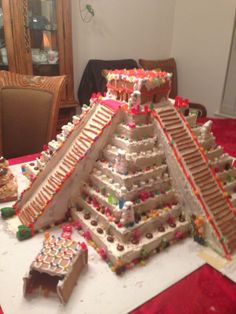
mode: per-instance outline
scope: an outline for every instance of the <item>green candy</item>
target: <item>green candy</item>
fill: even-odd
[[[152,102],[150,105],[150,110],[153,110],[154,108],[154,104]]]
[[[162,239],[160,245],[161,249],[164,249],[168,247],[169,246],[169,242],[165,239]]]
[[[108,198],[108,202],[109,204],[113,204],[113,198],[112,194],[109,193]]]
[[[140,256],[142,260],[144,260],[148,258],[149,257],[149,253],[145,250],[147,249],[142,248],[140,252]]]
[[[220,240],[220,242],[224,243],[225,242],[225,238],[223,237],[221,237]]]
[[[19,241],[24,240],[29,238],[32,237],[32,230],[28,227],[24,225],[20,225],[19,227],[18,225],[17,237]]]
[[[15,215],[15,211],[14,208],[10,207],[5,207],[1,209],[1,214],[2,218],[6,219],[7,218],[11,217]]]

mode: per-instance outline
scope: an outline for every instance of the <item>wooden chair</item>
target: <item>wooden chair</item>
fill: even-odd
[[[172,73],[172,89],[169,97],[175,99],[175,98],[178,94],[177,72],[177,68],[175,59],[173,58],[168,58],[170,59],[154,60],[139,59],[139,63],[141,67],[147,70],[155,69],[157,68],[163,71],[167,72]],[[189,110],[192,111],[196,111],[198,115],[198,117],[206,117],[207,113],[207,110],[204,105],[190,102],[189,105]]]
[[[0,156],[2,155],[6,158],[11,158],[39,152],[43,149],[44,144],[46,144],[56,136],[56,126],[58,115],[60,100],[60,95],[65,78],[65,76],[59,76],[51,77],[23,75],[6,71],[0,71]]]

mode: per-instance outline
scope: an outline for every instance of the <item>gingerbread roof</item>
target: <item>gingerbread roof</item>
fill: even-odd
[[[80,243],[69,239],[65,239],[60,237],[56,238],[54,235],[44,241],[42,249],[35,259],[31,265],[31,269],[46,273],[53,275],[63,276],[67,274],[71,269],[73,264],[77,258],[81,251],[81,247]]]

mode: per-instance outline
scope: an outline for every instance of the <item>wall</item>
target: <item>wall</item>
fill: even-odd
[[[236,0],[200,0],[196,1],[182,0],[176,0],[173,33],[173,39],[171,53],[177,60],[178,73],[179,93],[182,97],[187,97],[194,102],[202,103],[206,105],[209,115],[212,116],[220,107],[223,91],[233,27],[236,4]]]
[[[95,16],[90,23],[83,23],[80,16],[79,9],[79,0],[72,0],[73,45],[74,63],[75,91],[76,92],[84,69],[89,59],[112,59],[133,58],[137,60],[139,58],[148,58],[152,59],[159,58],[164,58],[170,55],[172,40],[175,0],[100,0],[81,0],[82,6],[87,3],[91,4],[95,11]]]
[[[234,30],[233,41],[232,39],[231,49],[228,67],[227,71],[225,87],[224,94],[222,102],[222,105],[220,109],[220,113],[224,115],[228,115],[236,117],[236,91],[235,87],[236,77],[236,19],[235,21]]]

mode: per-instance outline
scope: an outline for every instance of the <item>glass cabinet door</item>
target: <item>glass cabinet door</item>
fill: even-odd
[[[56,0],[28,0],[28,25],[30,37],[31,47],[32,60],[33,72],[34,75],[45,75],[50,76],[59,75],[59,65],[58,42],[57,30],[56,11]]]
[[[0,70],[8,70],[8,59],[6,46],[5,39],[4,29],[3,16],[2,0],[0,0]]]

